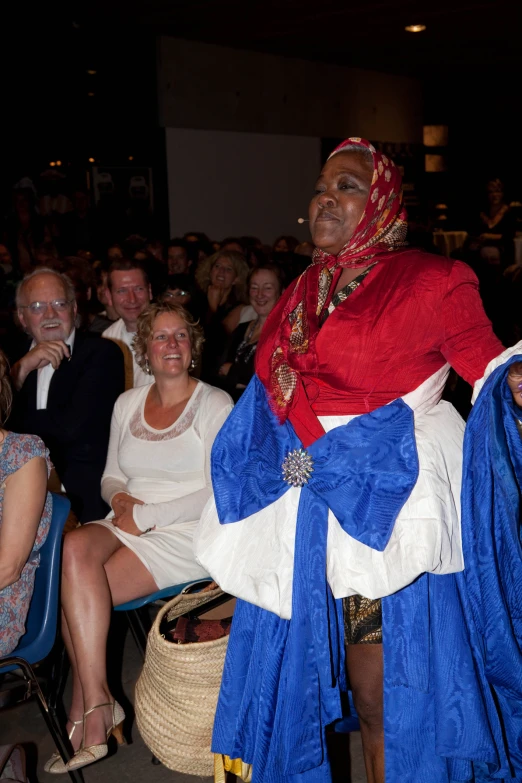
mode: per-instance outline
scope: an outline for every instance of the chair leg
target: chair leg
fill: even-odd
[[[140,610],[131,610],[126,613],[130,629],[137,646],[142,656],[143,660],[145,660],[145,656],[148,632],[142,617]]]
[[[53,661],[51,669],[51,679],[48,697],[49,706],[55,713],[61,701],[70,667],[69,661],[65,646],[60,638],[59,646],[53,657]]]
[[[50,709],[32,668],[24,659],[17,659],[16,662],[22,671],[23,675],[29,686],[31,693],[36,696],[39,708],[44,719],[48,730],[62,759],[66,762],[71,758],[71,754],[62,735],[60,726],[56,719],[55,712]],[[73,783],[84,783],[83,775],[78,769],[69,773]]]

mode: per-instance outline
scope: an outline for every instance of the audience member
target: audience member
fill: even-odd
[[[53,237],[59,237],[62,218],[73,210],[73,205],[67,193],[66,176],[61,171],[54,168],[49,168],[41,172],[39,188],[40,194],[38,205],[39,214],[43,216],[46,220],[47,225],[53,227],[56,225],[56,229],[51,231]]]
[[[145,246],[145,250],[159,262],[164,263],[165,259],[165,247],[164,242],[158,239],[152,239],[148,240]]]
[[[67,254],[76,255],[80,249],[88,250],[94,246],[96,239],[96,232],[95,213],[90,207],[89,195],[86,190],[78,188],[74,191],[72,203],[73,209],[65,214],[62,219],[60,249]]]
[[[245,285],[248,272],[248,268],[243,256],[235,251],[222,250],[210,257],[197,269],[196,282],[201,290],[206,294],[207,302],[207,312],[204,320],[210,320],[217,313],[222,318],[238,304],[245,303]]]
[[[494,331],[501,341],[508,345],[512,340],[514,323],[518,320],[519,306],[516,302],[514,313],[511,309],[513,289],[511,278],[503,273],[512,266],[514,259],[514,240],[516,229],[515,215],[507,203],[504,194],[504,186],[500,180],[496,179],[488,182],[486,191],[487,201],[483,209],[470,224],[467,240],[463,248],[459,249],[458,255],[470,265],[478,277],[480,285],[480,294],[487,314],[493,324]]]
[[[229,392],[233,399],[237,401],[248,384],[254,373],[255,352],[258,340],[267,317],[277,302],[283,291],[283,276],[280,267],[274,264],[267,264],[251,271],[249,275],[248,289],[250,302],[255,314],[255,319],[245,323],[240,323],[231,336],[229,343],[225,361],[218,370],[221,380],[220,386]]]
[[[111,607],[176,583],[191,581],[206,576],[193,555],[192,538],[202,510],[211,494],[210,455],[214,439],[232,407],[230,396],[191,377],[189,371],[198,358],[203,338],[202,330],[182,307],[163,303],[151,306],[137,319],[136,358],[141,367],[151,372],[154,385],[130,390],[119,398],[114,410],[108,459],[102,483],[102,494],[113,509],[112,517],[71,532],[65,537],[62,584],[63,632],[73,671],[73,695],[69,714],[70,730],[83,723],[83,731],[72,732],[72,743],[76,753],[65,769],[62,760],[55,754],[45,765],[49,772],[73,771],[106,756],[108,736],[112,733],[118,734],[125,715],[110,693],[106,673],[106,647]]]
[[[4,241],[10,249],[18,273],[24,274],[31,271],[37,264],[36,254],[37,248],[46,241],[51,242],[52,238],[43,218],[38,214],[36,207],[36,194],[31,180],[24,180],[13,190],[13,211],[5,226]]]
[[[155,298],[161,294],[165,286],[167,274],[167,270],[165,264],[147,251],[145,248],[136,250],[132,256],[133,260],[137,261],[141,263],[145,271],[150,284],[152,298]]]
[[[300,276],[310,264],[310,258],[306,255],[289,252],[283,251],[285,252],[272,252],[271,261],[277,264],[283,269],[286,281],[290,282]]]
[[[43,266],[50,267],[60,272],[61,264],[61,260],[57,249],[52,240],[46,240],[35,248],[34,257],[34,266]]]
[[[82,331],[100,335],[106,329],[111,325],[111,320],[96,311],[97,299],[95,293],[95,277],[91,264],[85,259],[78,256],[69,256],[64,260],[63,271],[73,283],[75,291],[76,302],[78,310],[76,320],[76,328]]]
[[[193,254],[195,243],[191,243],[183,238],[172,238],[167,245],[167,263],[169,275],[182,274],[187,274],[191,268],[194,258]]]
[[[125,357],[126,373],[126,387],[148,385],[153,382],[150,375],[146,374],[138,364],[135,359],[132,343],[136,330],[137,319],[149,304],[152,297],[151,289],[147,275],[141,263],[135,260],[117,259],[110,265],[107,276],[107,286],[106,297],[109,304],[119,316],[118,320],[104,331],[102,336],[116,342],[120,347]]]
[[[107,258],[110,263],[116,259],[120,259],[124,257],[123,250],[120,244],[115,243],[110,246],[107,251]]]
[[[161,297],[161,301],[182,306],[190,312],[193,318],[199,319],[201,311],[205,309],[206,302],[201,292],[196,288],[195,284],[190,276],[186,274],[173,274],[168,277],[167,285]]]
[[[430,253],[437,254],[441,253],[435,244],[433,238],[435,223],[432,212],[421,206],[413,206],[408,208],[408,242],[410,246],[418,248]]]
[[[214,378],[222,362],[227,339],[227,332],[223,324],[224,319],[236,306],[246,304],[246,292],[245,287],[248,271],[248,267],[244,259],[243,255],[233,250],[222,250],[204,261],[198,268],[196,274],[196,282],[206,296],[206,301],[200,318],[205,331],[205,345],[202,366],[202,378]]]
[[[505,198],[504,185],[498,178],[488,181],[486,191],[487,203],[470,228],[469,232],[473,246],[472,250],[478,250],[482,259],[489,265],[507,267],[513,262],[514,252],[514,246],[513,242],[516,231],[516,221],[514,212],[509,206]]]
[[[124,388],[124,371],[121,353],[111,342],[90,339],[75,328],[74,323],[77,312],[73,285],[69,278],[53,270],[40,268],[24,278],[17,291],[17,304],[19,321],[31,339],[27,352],[14,364],[11,374],[16,391],[10,425],[11,430],[40,436],[50,451],[52,461],[79,520],[85,522],[104,515],[108,510],[100,494],[100,481],[107,455],[109,423],[115,401]]]
[[[184,235],[184,240],[188,243],[193,253],[193,259],[196,265],[202,262],[207,258],[212,255],[220,249],[219,243],[211,242],[205,233],[199,232],[189,232]],[[194,273],[194,264],[192,268],[192,273]]]
[[[295,248],[294,253],[298,255],[303,255],[311,258],[313,254],[315,247],[311,241],[305,241],[298,244]]]
[[[39,550],[47,538],[52,514],[52,500],[46,489],[50,469],[49,452],[39,437],[32,435],[20,435],[3,429],[2,425],[9,413],[12,398],[7,359],[0,350],[0,585],[0,657],[6,655],[14,650],[25,631],[25,623],[34,587],[35,572],[39,563]]]
[[[273,245],[272,249],[274,253],[293,253],[300,242],[294,237],[289,235],[280,235],[275,241]]]
[[[201,232],[186,232],[184,235],[184,239],[189,242],[197,242],[205,244],[211,244],[209,237],[205,233]]]
[[[0,267],[5,275],[12,273],[13,269],[13,263],[11,254],[6,244],[0,243]]]
[[[104,309],[98,314],[101,318],[107,319],[110,323],[108,325],[115,322],[119,317],[113,306],[109,302],[107,293],[108,289],[107,280],[108,274],[106,270],[100,267],[95,269],[96,279],[96,294],[98,300]],[[104,331],[105,329],[100,330]]]
[[[227,237],[221,241],[221,250],[225,250],[232,251],[239,253],[246,257],[246,249],[242,242],[240,238],[234,237]]]

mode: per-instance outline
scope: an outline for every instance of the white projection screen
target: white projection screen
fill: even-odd
[[[299,225],[296,219],[307,216],[307,208],[320,167],[320,138],[219,131],[166,128],[166,141],[170,226],[171,237],[179,236],[189,231],[203,231],[213,240],[220,240],[230,235],[253,235],[270,245],[279,234],[291,234],[302,240],[309,238],[307,224]]]

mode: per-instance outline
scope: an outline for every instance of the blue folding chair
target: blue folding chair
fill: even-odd
[[[55,646],[58,623],[61,555],[62,534],[70,508],[70,502],[62,496],[52,493],[53,507],[51,524],[47,538],[40,550],[40,564],[36,572],[34,590],[26,622],[26,632],[15,649],[8,655],[0,658],[0,678],[6,674],[19,669],[27,687],[22,702],[36,695],[40,710],[54,742],[64,761],[68,760],[72,755],[64,739],[56,711],[59,684],[53,676],[47,700],[33,668],[49,657]],[[83,783],[82,772],[76,771],[69,773],[74,783]]]
[[[160,590],[146,596],[119,605],[114,607],[115,611],[127,613],[127,618],[132,635],[141,654],[144,660],[146,650],[147,638],[151,625],[147,609],[149,605],[158,600],[168,600],[180,594],[184,589],[190,585],[200,585],[202,587],[212,581],[210,577],[203,579],[179,584]]]

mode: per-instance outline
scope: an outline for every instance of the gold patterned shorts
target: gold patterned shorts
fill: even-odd
[[[343,604],[345,639],[345,644],[382,644],[382,610],[381,599],[369,599],[359,595],[354,595],[343,599]]]

